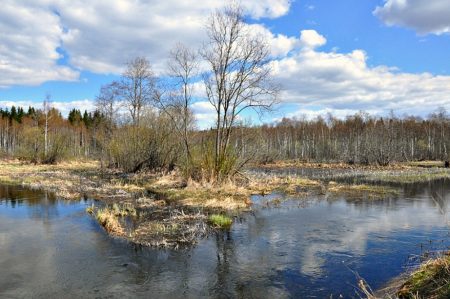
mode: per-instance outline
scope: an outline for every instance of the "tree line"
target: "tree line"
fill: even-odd
[[[298,159],[307,161],[356,163],[365,164],[387,165],[394,162],[429,160],[448,160],[450,143],[450,119],[446,109],[439,108],[425,119],[415,116],[396,117],[393,112],[389,116],[380,117],[372,116],[367,113],[363,112],[342,119],[336,118],[330,114],[325,117],[319,117],[313,120],[285,118],[275,125],[264,125],[258,128],[263,136],[261,146],[265,152],[261,157],[261,161],[269,161],[275,159]]]

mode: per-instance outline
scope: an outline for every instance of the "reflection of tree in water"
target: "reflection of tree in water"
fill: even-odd
[[[443,215],[446,215],[448,206],[448,195],[450,192],[450,184],[448,180],[440,180],[436,181],[430,182],[430,194],[431,198],[438,208],[440,213]]]
[[[211,291],[215,294],[220,294],[219,297],[229,297],[233,295],[228,293],[235,285],[232,280],[232,276],[230,272],[230,264],[236,262],[235,253],[234,251],[235,247],[234,241],[230,232],[228,231],[221,232],[216,232],[215,237],[217,252],[217,264],[215,269],[216,273],[216,280],[214,285]]]
[[[40,197],[40,201],[30,205],[29,209],[31,216],[31,218],[36,219],[42,220],[45,225],[49,224],[51,219],[58,217],[59,213],[58,209],[56,205],[56,200],[53,194],[47,192],[43,192],[45,193]]]
[[[0,202],[12,208],[20,207],[26,205],[27,209],[30,213],[30,217],[34,219],[41,219],[45,223],[58,216],[57,199],[52,193],[40,191],[14,186],[0,185]]]

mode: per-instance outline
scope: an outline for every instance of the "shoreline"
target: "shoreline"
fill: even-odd
[[[101,169],[98,161],[89,160],[66,162],[55,165],[30,164],[16,160],[0,160],[0,183],[24,186],[33,189],[48,191],[63,199],[90,198],[102,201],[104,208],[93,207],[86,209],[105,229],[109,235],[123,238],[138,245],[174,248],[193,245],[210,230],[222,228],[209,218],[225,217],[228,224],[234,217],[251,210],[251,195],[266,195],[277,192],[303,199],[311,195],[318,195],[330,200],[344,196],[349,200],[359,201],[364,200],[380,200],[398,195],[398,190],[393,187],[372,184],[370,179],[365,183],[339,183],[317,179],[279,174],[245,173],[243,182],[237,184],[231,182],[220,187],[192,182],[184,182],[176,172],[168,173],[157,173],[143,172],[131,174],[109,169]],[[377,179],[382,178],[384,183],[395,182],[402,177],[404,182],[450,177],[450,173],[442,171],[432,172],[416,167],[409,167],[407,171],[399,171],[385,175],[386,168],[379,169],[374,174]],[[326,168],[335,167],[336,164],[324,165],[317,163],[312,166]],[[133,221],[134,230],[127,229],[126,219]],[[417,172],[424,173],[418,177]]]
[[[363,197],[370,200],[374,200],[388,196],[395,196],[395,190],[378,186],[337,184],[333,182],[325,183],[319,180],[312,180],[304,177],[273,175],[249,175],[242,184],[229,183],[219,187],[191,182],[185,182],[175,173],[162,174],[146,172],[131,174],[109,169],[101,169],[99,162],[90,160],[66,162],[55,165],[30,164],[16,160],[0,160],[0,183],[23,186],[32,189],[48,191],[63,199],[93,198],[105,204],[103,208],[93,207],[86,209],[105,229],[108,234],[145,246],[178,248],[176,247],[193,245],[210,230],[221,229],[219,225],[209,218],[227,217],[226,222],[234,217],[251,210],[251,195],[267,195],[273,192],[280,192],[302,198],[312,194],[326,195],[331,199],[339,194],[344,194],[351,198]],[[127,228],[125,218],[131,219],[135,227],[133,231]]]

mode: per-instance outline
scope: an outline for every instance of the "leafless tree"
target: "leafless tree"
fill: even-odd
[[[142,113],[145,107],[151,103],[154,97],[155,87],[155,79],[149,61],[143,57],[138,57],[127,63],[127,67],[125,71],[122,75],[122,78],[120,82],[120,89],[123,100],[131,115],[133,125],[139,126]]]
[[[48,130],[49,120],[51,117],[49,114],[50,111],[52,107],[51,102],[51,96],[48,92],[43,103],[43,111],[45,119],[44,136],[44,153],[47,158],[48,152]]]
[[[159,107],[171,120],[177,133],[182,140],[184,151],[186,168],[189,168],[192,160],[190,145],[190,138],[189,133],[193,128],[194,122],[194,118],[190,107],[193,100],[193,93],[194,83],[198,74],[198,69],[199,61],[196,52],[182,44],[177,44],[175,48],[170,52],[170,56],[168,64],[168,75],[171,79],[173,86],[169,87],[169,91],[164,94],[160,92],[157,97],[157,102]]]
[[[105,116],[108,121],[110,126],[115,122],[116,118],[121,105],[120,100],[120,83],[116,81],[112,82],[112,83],[102,86],[99,94],[96,98],[96,103],[95,103],[97,110]]]
[[[253,109],[260,112],[271,108],[276,101],[279,88],[272,82],[270,64],[268,63],[269,49],[268,45],[264,38],[250,31],[248,26],[243,22],[243,11],[239,5],[233,4],[212,14],[207,24],[207,33],[210,41],[201,49],[201,54],[209,66],[209,71],[204,74],[204,81],[208,99],[216,111],[215,144],[215,171],[220,181],[220,168],[227,154],[233,127],[240,114],[247,109]]]

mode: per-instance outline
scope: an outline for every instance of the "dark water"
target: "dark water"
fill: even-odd
[[[103,231],[84,211],[89,201],[71,202],[61,201],[42,193],[0,185],[0,298],[42,297],[71,298],[89,297],[94,298],[116,297],[177,298],[211,297],[216,298],[331,298],[337,298],[341,294],[346,298],[356,297],[357,274],[364,278],[376,290],[411,265],[411,258],[428,250],[440,250],[449,247],[448,209],[450,182],[438,181],[432,183],[416,184],[404,189],[399,198],[378,202],[349,202],[344,198],[332,200],[310,198],[306,201],[289,200],[276,208],[266,208],[264,203],[268,198],[255,198],[255,211],[236,221],[230,233],[215,234],[203,240],[193,249],[180,251],[140,249],[121,241],[109,238]]]

